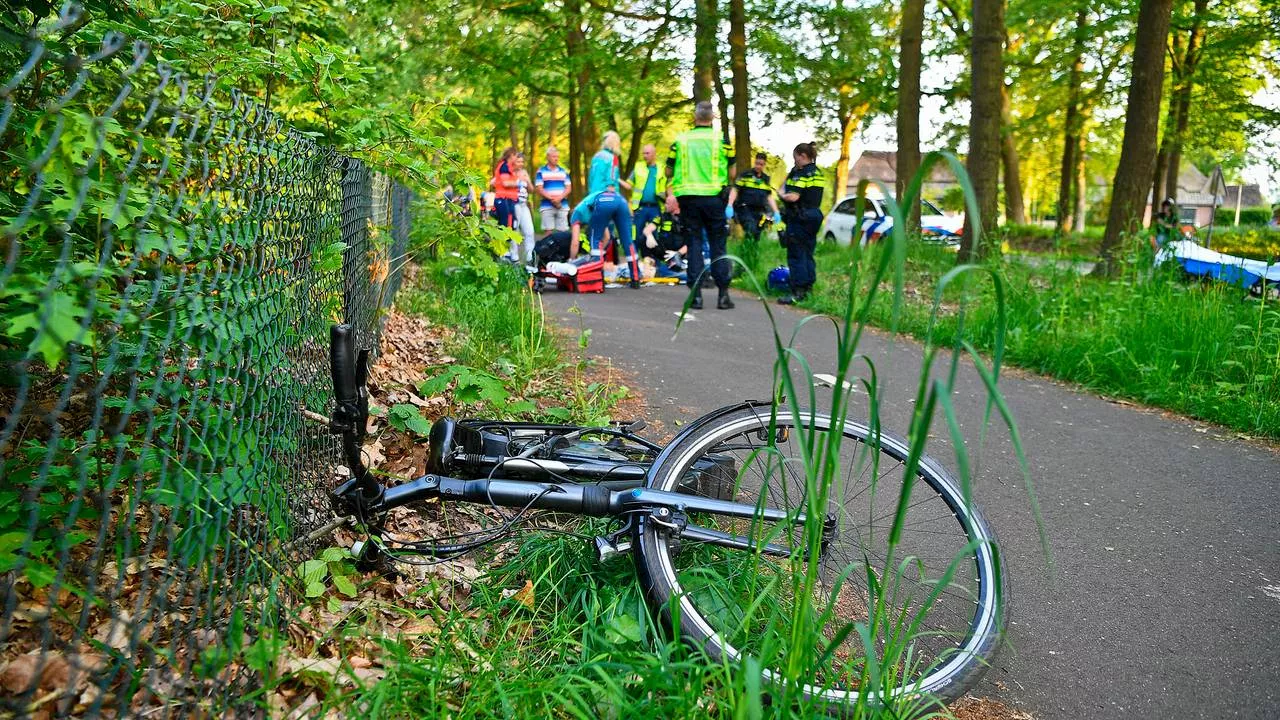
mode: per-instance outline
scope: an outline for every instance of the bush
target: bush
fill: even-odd
[[[1271,208],[1264,206],[1243,208],[1240,212],[1239,225],[1244,226],[1251,226],[1255,225],[1264,226],[1270,221],[1273,213]],[[1216,209],[1214,221],[1218,225],[1234,225],[1236,221],[1234,207],[1220,207]]]
[[[1280,229],[1258,226],[1248,227],[1241,226],[1229,228],[1215,228],[1210,239],[1207,228],[1201,229],[1198,234],[1199,242],[1209,244],[1213,250],[1242,257],[1268,261],[1273,261],[1280,257]]]

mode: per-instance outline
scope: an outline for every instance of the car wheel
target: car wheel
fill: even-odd
[[[832,232],[827,232],[823,239],[825,244],[836,244],[837,240],[835,236]]]

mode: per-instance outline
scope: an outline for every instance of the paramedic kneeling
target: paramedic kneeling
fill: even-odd
[[[637,255],[632,237],[631,214],[627,201],[611,187],[586,197],[574,210],[570,219],[574,240],[571,244],[571,251],[576,254],[577,240],[584,222],[588,226],[591,255],[597,257],[602,255],[601,243],[611,222],[617,230],[622,253],[626,257],[630,275],[629,286],[633,289],[639,288],[641,275]]]

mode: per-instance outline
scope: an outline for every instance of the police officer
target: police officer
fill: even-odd
[[[786,225],[781,238],[786,246],[790,280],[791,294],[778,300],[782,304],[791,304],[804,300],[816,280],[816,268],[814,258],[818,233],[823,217],[820,208],[823,191],[823,179],[815,166],[816,148],[812,143],[800,143],[793,151],[794,166],[786,178],[781,194],[786,207],[782,217]]]
[[[756,153],[753,167],[738,175],[730,191],[728,202],[734,209],[734,216],[749,241],[758,240],[761,230],[761,222],[767,211],[776,217],[778,211],[769,174],[765,172],[767,157],[764,153]],[[775,222],[780,218],[774,217]]]
[[[776,223],[780,221],[777,204],[774,198],[770,175],[764,171],[767,157],[764,153],[756,153],[753,167],[738,175],[729,194],[728,203],[733,207],[734,217],[744,232],[744,243],[741,249],[742,258],[748,267],[754,267],[758,252],[758,242],[761,232],[761,223],[767,211],[771,214],[772,220]]]
[[[730,276],[729,262],[723,258],[726,250],[727,230],[726,220],[733,217],[732,206],[726,204],[722,192],[734,175],[733,154],[727,140],[712,127],[715,117],[714,105],[704,100],[696,105],[694,115],[695,127],[679,136],[672,146],[667,162],[668,191],[666,203],[668,212],[681,214],[692,245],[688,254],[688,283],[692,289],[691,308],[700,310],[703,306],[699,281],[704,268],[703,256],[696,247],[698,238],[705,232],[713,261],[711,271],[719,290],[717,309],[730,309],[735,306],[729,294]]]

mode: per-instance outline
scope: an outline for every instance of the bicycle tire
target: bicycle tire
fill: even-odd
[[[936,568],[956,557],[956,570],[923,620],[926,631],[872,646],[895,648],[890,657],[908,660],[896,669],[905,680],[884,691],[869,688],[863,700],[877,706],[956,699],[976,682],[997,650],[1005,624],[1006,601],[995,537],[977,505],[965,502],[958,482],[932,458],[921,457],[908,508],[902,541],[896,548],[893,563],[907,572],[889,573],[875,562],[887,556],[887,544],[879,545],[876,499],[892,498],[895,509],[902,487],[908,443],[884,432],[875,443],[869,427],[846,421],[841,447],[854,450],[840,494],[832,492],[827,506],[839,519],[842,530],[820,555],[815,607],[832,608],[836,623],[821,623],[824,643],[839,637],[840,624],[869,620],[871,603],[866,581],[856,591],[864,593],[861,608],[849,582],[874,570],[882,583],[893,577],[896,595],[914,566],[921,592],[937,588]],[[638,569],[647,600],[670,630],[718,661],[738,662],[745,653],[787,661],[796,646],[776,642],[770,651],[770,635],[778,632],[776,612],[767,624],[741,605],[749,600],[754,608],[797,606],[783,582],[764,582],[781,593],[767,604],[751,595],[761,588],[759,565],[749,580],[710,571],[711,560],[722,562],[727,570],[747,556],[760,564],[765,554],[671,541],[666,530],[652,521],[641,521],[635,531]],[[761,493],[753,485],[777,491],[796,481],[793,463],[779,462],[773,475],[761,458],[790,459],[783,444],[802,438],[788,412],[780,411],[771,437],[769,407],[751,407],[730,412],[678,441],[650,472],[647,487],[754,503]],[[831,655],[831,667],[812,667],[799,686],[805,697],[836,713],[858,704],[857,659],[840,644]],[[728,491],[689,470],[709,454],[721,458],[748,449]],[[800,413],[805,430],[831,434],[830,417]],[[842,541],[854,537],[865,561],[852,560],[838,551]],[[909,592],[888,609],[906,613],[920,597]],[[940,521],[921,542],[915,523]],[[888,466],[857,459],[874,453],[889,460]],[[852,475],[859,466],[873,471],[877,480]],[[779,670],[764,670],[766,682],[785,677]],[[910,568],[896,563],[910,555],[919,558]],[[835,571],[849,572],[843,585],[837,584]],[[863,511],[872,523],[854,524]],[[933,656],[927,665],[919,660],[925,652]],[[747,520],[754,529],[765,524]],[[782,542],[774,529],[773,543]],[[733,583],[748,585],[735,591]]]

